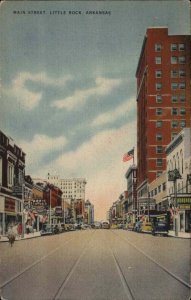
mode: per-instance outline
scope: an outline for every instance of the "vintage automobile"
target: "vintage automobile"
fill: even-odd
[[[41,236],[47,235],[51,235],[54,234],[53,227],[49,224],[43,224],[42,228],[40,232]]]
[[[152,233],[152,223],[147,221],[143,221],[140,225],[140,231],[138,232],[145,233]]]
[[[152,235],[159,235],[168,236],[168,225],[166,221],[162,219],[155,218],[152,223]]]
[[[101,224],[101,228],[104,229],[110,229],[110,225],[108,221],[103,221]]]

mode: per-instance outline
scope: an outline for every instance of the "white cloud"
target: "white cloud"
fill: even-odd
[[[114,122],[120,118],[124,116],[128,116],[128,114],[132,112],[135,109],[136,105],[135,99],[134,98],[124,102],[115,109],[108,112],[103,113],[97,116],[93,121],[91,125],[94,126],[99,126]]]
[[[30,142],[22,141],[21,140],[19,144],[20,144],[22,149],[26,154],[26,164],[27,168],[31,169],[35,170],[34,169],[38,168],[41,162],[41,161],[45,155],[49,155],[51,160],[51,155],[56,151],[61,150],[64,148],[67,143],[67,139],[64,137],[60,137],[52,138],[45,135],[42,135],[36,134]]]
[[[51,105],[58,108],[64,108],[68,110],[70,110],[74,109],[80,105],[84,105],[88,99],[92,96],[102,96],[110,94],[112,90],[121,85],[124,82],[120,79],[112,79],[100,77],[97,77],[95,81],[95,86],[91,88],[82,90],[76,90],[73,95],[65,98],[61,100],[53,101],[55,102]]]
[[[72,77],[71,76],[67,76],[63,78],[57,79],[56,80],[47,76],[46,73],[42,72],[43,73],[32,74],[28,72],[20,72],[22,73],[18,73],[16,78],[12,81],[11,86],[6,89],[4,89],[4,93],[15,98],[16,98],[17,102],[21,105],[23,109],[28,110],[28,111],[34,109],[39,103],[42,98],[42,92],[33,92],[29,90],[28,89],[26,85],[26,81],[31,81],[35,83],[40,83],[44,85],[64,86],[68,81],[72,79]]]
[[[125,172],[126,172],[129,165],[132,164],[132,160],[126,163],[122,163],[123,154],[136,145],[136,121],[135,121],[118,129],[108,130],[103,131],[94,136],[88,141],[83,144],[76,150],[65,153],[50,163],[42,169],[36,168],[35,176],[45,177],[48,172],[60,174],[62,178],[75,177],[85,177],[87,180],[87,189],[86,198],[88,198],[95,204],[95,208],[97,212],[97,217],[104,218],[106,212],[109,207],[126,188]]]

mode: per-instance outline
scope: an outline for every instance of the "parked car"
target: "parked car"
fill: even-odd
[[[140,226],[140,232],[145,233],[152,233],[152,223],[147,221],[143,221]]]
[[[54,234],[53,229],[53,227],[49,224],[43,224],[42,228],[40,232],[41,236],[47,235],[51,235]]]
[[[134,230],[134,224],[132,223],[128,223],[127,226],[127,230],[131,231]]]
[[[161,219],[157,220],[154,220],[152,224],[152,234],[155,235],[160,235],[167,236],[168,234],[168,225],[166,221],[164,220],[160,220]]]
[[[118,224],[117,227],[119,229],[123,229],[123,224]]]
[[[82,226],[82,224],[76,224],[78,223],[74,224],[74,226],[76,230],[80,230]]]
[[[83,224],[80,226],[82,227],[80,228],[85,230],[86,229],[90,229],[91,227],[91,226],[87,224]]]
[[[60,233],[60,230],[58,224],[53,224],[52,227],[53,233],[56,234]]]
[[[95,229],[100,229],[101,228],[101,224],[98,222],[96,223],[95,224]]]

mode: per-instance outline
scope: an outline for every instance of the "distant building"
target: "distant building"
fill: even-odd
[[[189,35],[168,35],[168,28],[148,28],[144,39],[136,72],[137,84],[137,165],[138,169],[137,180],[137,184],[138,198],[144,197],[148,197],[148,184],[152,182],[166,170],[166,156],[165,149],[174,137],[185,127],[191,127],[191,105],[190,98],[191,90],[190,86],[191,44]]]
[[[135,165],[131,165],[133,166],[130,166],[125,175],[125,176],[127,180],[127,189],[128,193],[127,200],[128,213],[133,215],[132,220],[133,224],[136,220],[137,216],[137,168]]]
[[[85,178],[69,178],[61,179],[60,176],[56,175],[52,175],[48,174],[47,179],[47,181],[53,184],[61,189],[63,194],[62,197],[65,200],[70,202],[71,199],[81,199],[85,201],[85,188],[87,183]]]
[[[14,224],[22,221],[22,214],[24,201],[23,200],[24,191],[23,189],[25,170],[25,154],[20,147],[15,144],[14,140],[6,135],[0,130],[0,235],[4,235],[7,231],[10,224]]]
[[[84,223],[88,224],[90,225],[94,223],[94,205],[88,200],[86,200],[85,203],[85,216]]]

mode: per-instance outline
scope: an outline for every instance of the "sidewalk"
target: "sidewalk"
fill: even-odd
[[[168,232],[168,236],[175,237],[176,238],[180,238],[191,239],[191,233],[183,232],[178,232],[178,236],[175,236],[175,231],[172,231],[172,230]]]
[[[39,237],[41,236],[40,232],[35,232],[33,233],[25,234],[23,238],[19,236],[16,237],[16,241],[18,241],[28,239]],[[7,236],[0,236],[0,242],[8,242],[8,240]]]

